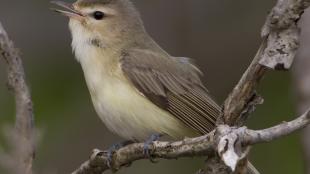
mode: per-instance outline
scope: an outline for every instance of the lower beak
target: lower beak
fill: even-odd
[[[52,10],[61,14],[69,17],[70,18],[76,19],[78,20],[82,20],[85,16],[80,12],[74,9],[73,4],[68,3],[61,1],[51,1],[51,3],[59,6],[65,9],[66,10],[63,10],[52,8]]]

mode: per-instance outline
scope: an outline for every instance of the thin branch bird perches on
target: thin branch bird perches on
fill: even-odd
[[[223,125],[218,126],[215,130],[206,135],[200,137],[184,139],[183,141],[169,142],[155,141],[153,145],[150,145],[150,153],[152,158],[165,159],[177,159],[183,157],[213,156],[213,154],[218,153],[224,162],[233,169],[237,168],[237,164],[248,152],[247,147],[257,144],[269,142],[287,135],[307,126],[310,122],[310,109],[301,116],[293,121],[282,123],[276,126],[262,130],[251,130],[241,126],[240,128]],[[116,151],[113,156],[113,162],[111,166],[113,170],[118,170],[123,166],[127,166],[133,162],[141,159],[145,159],[145,156],[143,152],[144,143],[135,143],[122,148]],[[110,169],[108,157],[106,152],[95,149],[89,160],[84,163],[75,171],[71,174],[100,174],[105,171]],[[240,152],[240,149],[245,149]]]

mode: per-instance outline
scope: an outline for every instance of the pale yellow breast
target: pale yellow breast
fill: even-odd
[[[129,138],[144,139],[155,133],[164,133],[176,138],[178,137],[182,137],[188,134],[189,130],[178,120],[167,112],[159,108],[152,103],[134,88],[124,77],[119,74],[106,74],[94,69],[95,68],[88,69],[87,66],[84,70],[87,81],[91,94],[94,105],[99,116],[109,129],[123,137],[128,139]]]
[[[98,114],[103,121],[109,129],[123,137],[127,138],[131,138],[144,139],[155,133],[163,133],[168,134],[173,137],[181,137],[185,135],[184,125],[168,113],[159,108],[153,104],[134,89],[129,85],[121,80],[115,79],[108,79],[106,84],[103,85],[102,91],[97,91],[93,97],[93,101]]]
[[[99,116],[109,129],[119,135],[127,139],[135,138],[136,139],[147,139],[151,134],[158,133],[167,134],[175,138],[179,138],[193,135],[193,131],[187,127],[177,119],[169,113],[159,108],[142,95],[127,79],[123,74],[117,60],[117,53],[113,52],[102,52],[102,50],[85,45],[81,46],[77,44],[75,53],[82,66],[87,84],[90,91],[93,103]]]

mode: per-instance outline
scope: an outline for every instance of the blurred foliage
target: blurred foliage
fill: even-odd
[[[46,1],[31,0],[27,1],[9,0],[0,0],[0,18],[16,45],[21,50],[26,70],[28,82],[32,90],[35,110],[36,124],[43,134],[43,138],[38,147],[37,156],[35,164],[38,173],[69,173],[87,159],[93,148],[105,148],[121,139],[110,133],[95,114],[79,64],[73,58],[70,46],[70,34],[67,28],[67,19],[53,13],[48,9],[52,6]],[[170,53],[177,56],[186,56],[196,58],[198,64],[206,74],[204,79],[213,96],[219,101],[223,101],[250,62],[260,43],[259,32],[268,11],[275,1],[221,0],[198,0],[194,1],[178,0],[156,0],[151,1],[135,0],[134,2],[141,11],[146,27],[152,36]],[[257,111],[249,120],[248,127],[257,129],[265,128],[285,120],[290,120],[294,118],[294,101],[289,72],[270,72],[264,80],[258,92],[266,99],[264,105],[258,107]],[[297,133],[274,142],[255,146],[250,157],[252,161],[264,174],[279,173],[302,173],[302,154]],[[155,164],[145,161],[134,163],[131,168],[124,169],[119,173],[178,173],[183,174],[194,173],[203,163],[203,159],[185,159],[174,161],[165,161]],[[14,120],[14,101],[11,93],[7,92],[4,61],[0,61],[0,131],[7,125],[12,125]],[[0,135],[0,146],[5,147],[4,137]]]

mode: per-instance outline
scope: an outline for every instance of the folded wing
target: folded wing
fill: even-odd
[[[121,62],[121,66],[125,75],[135,86],[142,94],[159,107],[169,112],[188,126],[202,134],[207,133],[214,129],[216,118],[219,116],[221,108],[216,104],[208,94],[208,92],[202,83],[200,79],[201,72],[199,70],[196,66],[192,64],[189,58],[170,57],[169,55],[158,54],[147,50],[136,49],[134,50],[127,51],[122,55]]]

